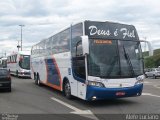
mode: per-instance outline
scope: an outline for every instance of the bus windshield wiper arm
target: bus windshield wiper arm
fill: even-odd
[[[129,56],[125,49],[124,44],[123,46],[124,53],[125,59],[126,59],[130,69],[132,75],[134,76],[135,74],[133,69],[133,65],[132,64]]]

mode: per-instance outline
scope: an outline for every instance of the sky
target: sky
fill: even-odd
[[[67,27],[71,24],[77,23],[86,20],[109,21],[124,23],[127,24],[131,24],[135,26],[138,32],[140,39],[145,39],[151,42],[154,49],[160,48],[160,10],[159,6],[160,4],[160,0],[0,0],[0,56],[4,55],[6,51],[7,55],[18,50],[17,47],[18,43],[21,39],[21,27],[18,25],[26,25],[22,28],[23,38],[23,50],[30,50],[32,45],[36,44],[43,39],[48,37],[54,34]]]

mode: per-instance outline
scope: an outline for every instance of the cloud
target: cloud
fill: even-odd
[[[27,49],[34,44],[50,35],[59,31],[68,26],[72,23],[76,23],[87,19],[88,20],[110,21],[126,23],[127,24],[132,24],[136,27],[140,37],[141,38],[147,37],[147,40],[153,41],[157,40],[156,44],[154,44],[155,48],[160,48],[160,44],[157,43],[160,39],[159,35],[160,33],[159,29],[160,27],[160,14],[159,7],[160,1],[158,0],[150,1],[152,0],[140,0],[142,1],[136,0],[132,1],[124,0],[109,0],[105,1],[95,0],[53,0],[6,0],[0,2],[0,16],[1,14],[0,23],[0,40],[3,44],[3,47],[1,47],[1,50],[5,50],[9,52],[8,49],[13,50],[17,50],[16,46],[19,39],[20,41],[20,29],[19,24],[24,24],[23,31],[23,42],[26,49]]]
[[[6,1],[1,1],[0,4],[0,15],[2,16],[10,14],[14,14],[16,10],[15,6],[14,6],[12,1],[10,0],[4,0]]]

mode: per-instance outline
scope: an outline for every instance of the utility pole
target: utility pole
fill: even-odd
[[[24,27],[24,25],[20,24],[22,25],[18,25],[21,27],[21,52],[22,50],[22,27]]]
[[[4,56],[6,57],[6,52],[5,50]]]
[[[145,42],[144,52],[145,50],[146,52],[146,44],[148,43]],[[144,40],[146,41],[147,37],[145,35]]]
[[[20,47],[19,43],[19,39],[18,41],[18,46],[17,44],[18,52]]]

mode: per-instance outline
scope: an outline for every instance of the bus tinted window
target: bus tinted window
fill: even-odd
[[[69,41],[70,37],[70,30],[69,28],[47,39],[42,41],[36,45],[32,47],[32,55],[38,56],[45,55],[49,55],[58,53],[67,52],[70,50],[70,45]]]
[[[19,64],[21,68],[29,70],[30,68],[30,56],[28,55],[21,55],[21,57],[19,63]]]

